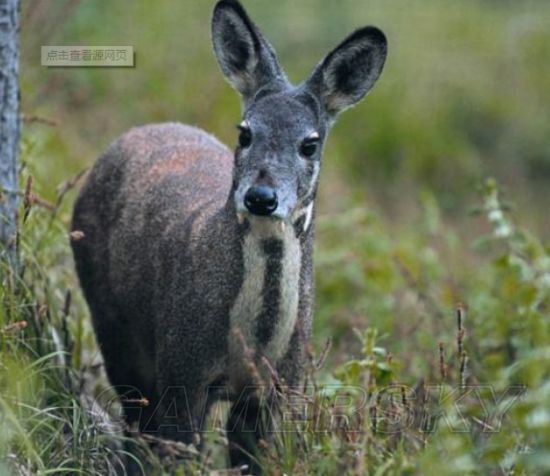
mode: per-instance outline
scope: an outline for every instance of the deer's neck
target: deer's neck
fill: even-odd
[[[242,248],[243,278],[239,292],[230,313],[231,328],[230,347],[231,358],[237,366],[244,354],[265,357],[273,364],[277,364],[286,352],[297,322],[301,288],[301,270],[305,259],[310,260],[311,247],[306,245],[307,240],[312,239],[313,221],[313,204],[295,214],[292,225],[288,225],[283,228],[279,223],[263,219],[253,219],[243,225]]]

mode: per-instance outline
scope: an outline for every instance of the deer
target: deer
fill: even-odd
[[[127,424],[138,431],[189,444],[202,432],[210,405],[222,399],[230,402],[227,430],[230,464],[258,475],[262,470],[257,457],[260,438],[267,441],[271,417],[264,414],[269,401],[254,390],[270,371],[291,388],[301,384],[307,358],[306,349],[311,335],[315,296],[313,258],[317,193],[324,145],[338,114],[362,100],[378,80],[386,60],[387,41],[383,32],[372,25],[355,30],[314,68],[308,79],[298,85],[291,84],[273,48],[237,0],[219,0],[214,7],[211,27],[213,48],[223,75],[242,97],[242,111],[234,153],[209,133],[181,123],[152,124],[133,128],[114,141],[92,166],[76,200],[71,229],[82,238],[71,242],[78,277],[91,314],[94,332],[103,356],[108,379],[119,394]],[[147,407],[134,404],[141,398],[150,403]]]

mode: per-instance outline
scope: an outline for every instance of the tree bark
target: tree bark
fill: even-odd
[[[16,261],[16,243],[18,196],[18,161],[20,130],[19,99],[19,11],[20,7],[19,0],[0,0],[0,251],[13,265]]]

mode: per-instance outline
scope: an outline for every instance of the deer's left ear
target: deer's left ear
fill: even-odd
[[[329,54],[324,59],[317,67],[305,85],[310,91],[318,97],[326,112],[332,118],[345,109],[357,103],[371,90],[381,73],[385,62],[387,51],[387,41],[383,32],[374,27],[365,27],[354,32]]]

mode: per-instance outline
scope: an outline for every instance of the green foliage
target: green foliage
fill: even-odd
[[[422,386],[429,388],[428,415],[438,407],[444,414],[434,431],[422,432],[418,426],[409,427],[426,446],[422,451],[415,450],[414,465],[418,474],[545,474],[549,455],[548,412],[543,402],[548,397],[550,326],[548,311],[550,303],[549,247],[513,222],[508,206],[503,204],[494,180],[488,180],[482,188],[482,204],[473,215],[485,217],[489,227],[481,237],[472,240],[472,257],[457,243],[455,233],[442,222],[432,195],[424,194],[424,223],[406,235],[394,236],[371,215],[353,209],[354,227],[322,223],[321,235],[330,234],[325,244],[326,254],[334,259],[319,262],[319,329],[348,328],[365,322],[391,335],[391,349],[397,357],[387,361],[387,351],[374,345],[376,332],[371,329],[362,334],[362,349],[355,348],[363,358],[348,360],[350,345],[346,334],[335,334],[337,361],[345,360],[334,374],[343,384],[363,386],[374,394],[392,381],[407,385],[418,402]],[[460,310],[460,329],[457,334],[450,310],[461,301],[467,309],[467,314]],[[347,289],[350,283],[359,283],[351,292]],[[416,407],[417,412],[426,414],[426,409]],[[439,403],[446,401],[448,406],[439,408]],[[410,448],[400,446],[407,455]],[[407,442],[410,435],[401,436]]]
[[[431,474],[543,474],[548,468],[550,441],[548,399],[550,334],[546,315],[550,299],[548,248],[516,224],[503,204],[494,181],[488,181],[482,191],[482,204],[475,214],[485,216],[490,227],[482,238],[472,241],[476,267],[451,268],[457,252],[461,261],[468,253],[456,243],[452,229],[443,223],[432,195],[424,194],[424,221],[410,236],[395,236],[376,214],[356,209],[330,223],[322,221],[319,232],[325,250],[318,259],[319,297],[316,340],[323,339],[327,329],[334,334],[333,349],[323,369],[313,359],[303,395],[280,388],[283,416],[272,446],[260,457],[267,467],[291,474]],[[110,474],[130,458],[138,458],[150,474],[167,474],[184,454],[187,463],[178,470],[184,475],[222,465],[226,442],[223,433],[206,438],[212,452],[199,455],[191,447],[158,453],[159,442],[125,438],[118,419],[94,400],[107,389],[105,377],[93,371],[95,346],[83,302],[66,291],[76,286],[69,266],[65,216],[64,185],[57,206],[50,206],[27,189],[21,229],[21,278],[17,279],[4,267],[1,316],[0,417],[4,426],[0,436],[0,450],[4,472]],[[468,312],[459,307],[458,329],[450,311],[460,298]],[[346,299],[338,299],[340,286]]]

